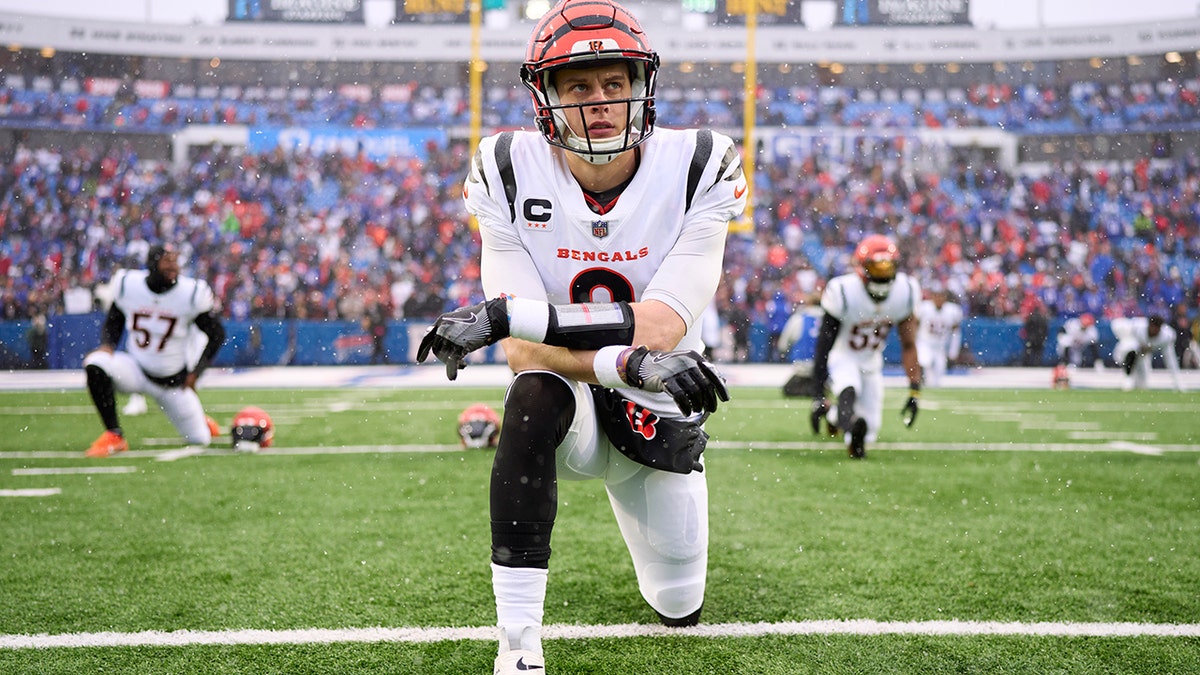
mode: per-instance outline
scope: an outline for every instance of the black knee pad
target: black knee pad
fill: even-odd
[[[505,398],[504,415],[501,438],[502,444],[505,434],[530,432],[543,434],[548,430],[552,431],[553,447],[557,447],[565,437],[575,413],[575,398],[570,386],[558,376],[544,372],[519,373],[510,386]]]
[[[95,400],[112,399],[115,395],[113,382],[111,376],[103,369],[95,364],[85,366],[85,371],[87,388]]]
[[[111,386],[111,378],[104,369],[99,366],[91,363],[84,368],[89,385],[94,381],[107,381]]]

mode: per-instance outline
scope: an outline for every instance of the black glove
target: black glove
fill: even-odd
[[[825,419],[830,409],[829,403],[824,396],[813,397],[811,408],[810,419],[810,424],[813,434],[820,434],[820,424]]]
[[[455,380],[458,370],[466,367],[465,356],[471,352],[494,343],[509,336],[509,324],[506,298],[496,298],[474,305],[443,314],[427,330],[420,343],[417,355],[418,362],[424,362],[431,351],[446,365],[449,380]]]
[[[918,411],[918,402],[920,390],[919,384],[913,383],[910,386],[910,394],[901,412],[903,422],[905,426],[911,428],[915,422]]]
[[[717,372],[714,365],[693,351],[675,351],[667,352],[651,350],[643,346],[635,348],[626,360],[624,368],[624,379],[630,386],[650,392],[666,392],[673,398],[683,415],[687,416],[695,412],[715,412],[719,401],[729,401],[729,395],[723,379]]]

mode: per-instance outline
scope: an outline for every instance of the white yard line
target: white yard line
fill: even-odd
[[[48,475],[91,474],[115,474],[134,473],[140,470],[133,466],[81,466],[79,467],[46,467],[18,468],[12,470],[12,475],[17,476]]]
[[[1200,452],[1200,444],[1141,444],[1118,438],[1120,433],[1096,439],[1110,438],[1108,442],[1052,443],[1018,443],[1006,442],[984,443],[956,442],[883,442],[872,444],[871,450],[979,452],[1128,452],[1147,455],[1159,455],[1169,452]],[[239,454],[256,454],[264,456],[430,453],[449,452],[465,452],[459,444],[397,444],[342,446],[274,447],[255,453],[236,453],[225,447],[187,447],[153,450],[134,450],[121,453],[117,456],[123,459],[146,458],[161,461],[172,461],[192,457],[209,457]],[[839,443],[827,441],[760,442],[729,441],[710,441],[708,450],[742,449],[786,451],[811,451],[816,450],[843,451]],[[0,452],[0,460],[15,459],[82,459],[82,453],[67,451]]]
[[[638,624],[604,625],[550,625],[543,628],[543,639],[550,640],[670,636],[754,638],[772,635],[840,635],[1013,636],[1114,637],[1200,637],[1200,624],[1148,624],[1144,623],[1056,622],[1027,623],[1015,622],[938,621],[889,622],[869,620],[815,620],[777,623],[729,623],[680,628]],[[495,639],[495,627],[374,628],[198,631],[147,631],[131,633],[114,632],[20,635],[0,635],[0,649],[31,649],[160,646],[310,644],[391,642],[418,643],[469,640],[491,641]]]
[[[0,489],[0,497],[39,497],[52,496],[61,494],[61,488],[39,488],[17,489]]]

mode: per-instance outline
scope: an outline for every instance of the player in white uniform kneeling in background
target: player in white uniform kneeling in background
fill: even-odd
[[[1122,385],[1124,391],[1147,388],[1154,352],[1159,352],[1171,376],[1175,389],[1180,392],[1184,391],[1178,362],[1174,349],[1176,333],[1172,327],[1166,325],[1162,316],[1115,318],[1111,323],[1111,328],[1117,340],[1113,355],[1114,361],[1122,368],[1125,375]]]
[[[1090,313],[1084,313],[1079,316],[1070,318],[1065,321],[1056,339],[1056,351],[1059,364],[1069,366],[1073,368],[1084,367],[1091,367],[1101,363],[1098,352],[1099,340],[1099,331],[1096,325],[1095,317]]]
[[[919,304],[916,313],[918,328],[916,343],[919,361],[924,379],[923,384],[933,387],[939,387],[950,363],[958,358],[962,342],[962,332],[963,310],[957,303],[948,302],[948,293],[939,283],[930,287],[930,297]]]
[[[113,298],[102,331],[101,345],[85,357],[84,364],[88,390],[106,429],[85,452],[88,457],[106,457],[129,448],[117,414],[115,392],[141,393],[154,400],[189,445],[208,446],[217,432],[216,423],[205,414],[195,388],[198,377],[210,363],[224,342],[225,330],[216,312],[213,293],[207,282],[181,275],[177,253],[171,245],[154,245],[147,255],[147,270],[118,270],[111,283]],[[207,335],[207,344],[194,366],[189,367],[188,350],[195,330]],[[129,333],[124,351],[116,349],[124,333]]]
[[[897,327],[902,352],[901,359],[910,383],[909,396],[902,410],[904,425],[912,427],[917,413],[922,374],[917,354],[916,337],[918,324],[914,311],[922,296],[916,279],[897,271],[899,252],[894,240],[878,234],[863,238],[853,253],[856,271],[831,278],[822,295],[821,305],[825,312],[818,337],[814,361],[813,378],[818,391],[814,398],[810,420],[815,434],[822,419],[843,433],[850,457],[860,459],[866,456],[866,443],[876,441],[881,427],[884,391],[882,370],[884,345],[893,326]],[[826,381],[837,402],[831,406],[825,395]]]

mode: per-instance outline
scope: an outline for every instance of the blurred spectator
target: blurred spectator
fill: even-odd
[[[30,354],[29,367],[33,369],[46,369],[48,365],[48,338],[47,319],[44,314],[38,313],[33,316],[26,335]]]
[[[1043,357],[1045,346],[1049,331],[1049,321],[1046,315],[1044,305],[1038,300],[1031,307],[1025,318],[1021,331],[1021,336],[1024,342],[1024,355],[1023,364],[1027,367],[1034,367],[1043,365]]]

